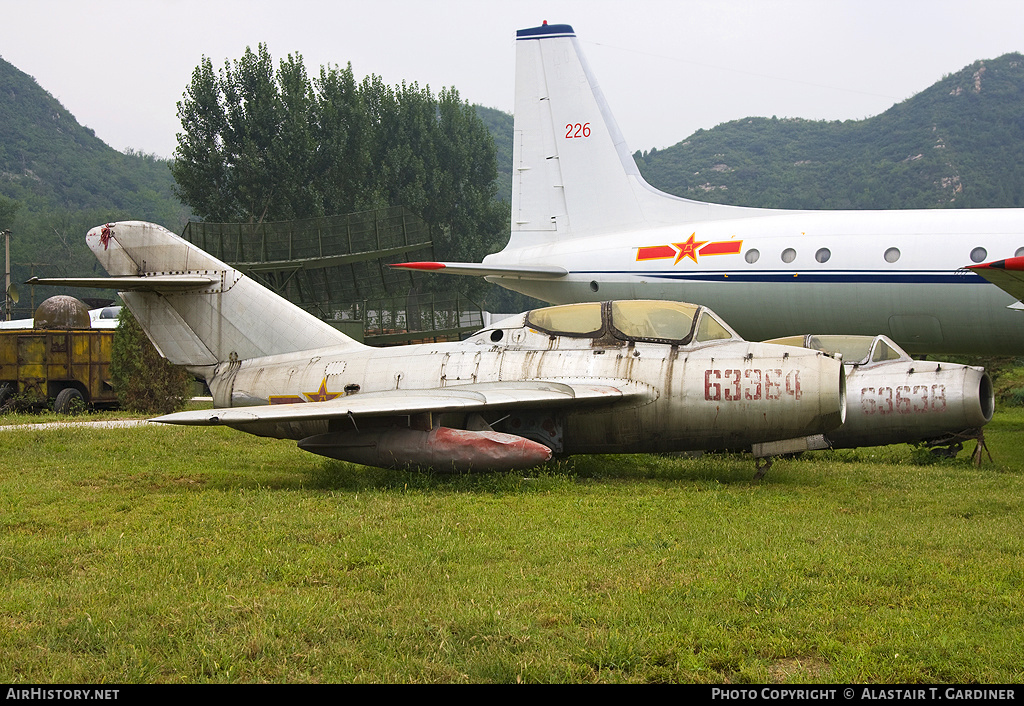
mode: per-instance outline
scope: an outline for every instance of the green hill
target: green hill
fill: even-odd
[[[124,154],[113,149],[97,138],[91,129],[80,125],[70,113],[32,78],[0,58],[0,194],[21,202],[24,208],[36,211],[59,209],[74,210],[104,208],[133,211],[137,217],[159,220],[171,227],[177,226],[184,213],[172,193],[173,181],[166,161],[138,153]]]
[[[1004,207],[1024,205],[1024,55],[1010,54],[994,60],[976,62],[876,117],[858,121],[810,121],[797,119],[745,118],[700,131],[670,148],[634,154],[643,175],[656,188],[687,198],[741,205],[783,208],[857,208]]]
[[[12,281],[22,282],[32,274],[44,276],[89,275],[96,269],[96,261],[83,243],[86,229],[104,222],[126,218],[151,220],[179,232],[189,215],[172,192],[174,183],[167,161],[137,153],[124,154],[109,147],[78,121],[31,77],[0,58],[0,228],[11,229]],[[15,317],[31,316],[32,305],[53,293],[52,288],[39,288],[34,292],[26,292],[15,312]]]

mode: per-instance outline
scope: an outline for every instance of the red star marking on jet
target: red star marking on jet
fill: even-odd
[[[697,252],[701,246],[705,245],[709,241],[695,241],[695,234],[694,232],[687,241],[680,243],[673,243],[672,246],[677,250],[677,254],[673,264],[677,264],[685,257],[690,258],[694,263],[698,263]]]
[[[328,401],[340,396],[341,393],[333,393],[327,392],[326,385],[326,376],[322,382],[318,391],[311,393],[303,393],[309,402],[317,402]]]

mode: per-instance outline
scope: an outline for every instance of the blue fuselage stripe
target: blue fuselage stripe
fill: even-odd
[[[569,274],[588,276],[598,275],[683,281],[778,282],[805,282],[842,283],[941,284],[987,284],[986,280],[972,272],[907,272],[891,273],[869,272],[806,272],[802,271],[742,273],[722,271],[716,272],[684,273],[617,270],[576,270]]]

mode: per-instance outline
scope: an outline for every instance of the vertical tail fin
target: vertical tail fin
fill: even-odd
[[[331,346],[363,348],[360,344],[161,226],[137,221],[126,221],[96,227],[87,234],[87,243],[109,274],[114,277],[137,278],[139,282],[125,287],[122,297],[160,353],[173,363],[198,367],[229,361]],[[206,278],[200,284],[193,282],[194,278]]]
[[[630,227],[650,226],[751,215],[754,210],[682,199],[657,191],[643,180],[597,83],[584,58],[571,25],[546,25],[517,31],[516,82],[514,117],[512,224],[513,242],[521,245],[612,232]]]

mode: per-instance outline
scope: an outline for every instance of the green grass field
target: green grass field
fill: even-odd
[[[449,476],[387,471],[328,461],[297,450],[292,442],[260,439],[228,430],[175,427],[0,431],[0,682],[1004,682],[1024,681],[1024,520],[1024,409],[1001,409],[986,431],[994,462],[972,467],[968,448],[957,460],[934,462],[907,446],[819,453],[777,462],[762,481],[754,481],[751,458],[731,455],[574,457],[536,474]]]

